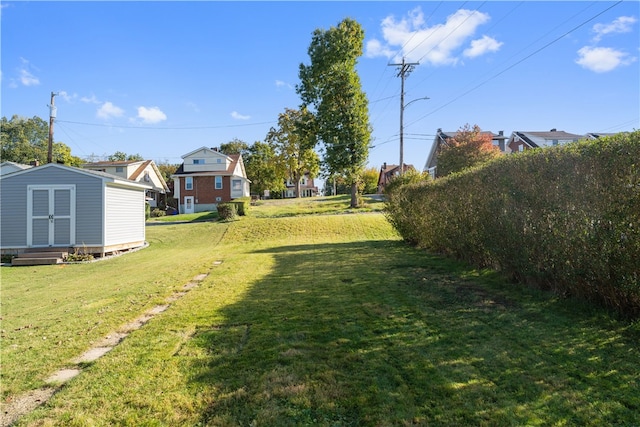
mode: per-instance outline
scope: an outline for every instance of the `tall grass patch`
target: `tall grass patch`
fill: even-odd
[[[518,280],[563,294],[576,296],[598,302],[629,316],[638,317],[640,311],[640,130],[631,133],[506,156],[487,165],[432,182],[406,185],[389,194],[386,209],[389,220],[406,240],[423,247],[461,259],[474,265],[498,269]]]

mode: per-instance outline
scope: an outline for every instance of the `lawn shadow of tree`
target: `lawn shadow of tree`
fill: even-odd
[[[222,308],[226,323],[200,327],[189,344],[205,351],[207,357],[194,361],[188,372],[196,372],[191,382],[205,397],[206,407],[201,420],[202,425],[519,425],[532,424],[625,425],[640,423],[640,398],[637,366],[638,330],[609,320],[602,312],[581,313],[575,304],[506,283],[495,273],[480,271],[421,251],[397,241],[364,241],[347,243],[284,246],[260,250],[273,256],[276,264],[268,275],[252,285],[241,302]]]

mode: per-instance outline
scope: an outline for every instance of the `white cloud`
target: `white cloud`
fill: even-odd
[[[464,50],[463,54],[465,57],[474,58],[483,55],[488,52],[495,52],[499,50],[503,43],[496,40],[488,36],[484,35],[481,39],[478,39],[471,41],[471,46]]]
[[[365,50],[366,52],[366,56],[371,57],[375,57],[382,56],[390,58],[394,55],[394,51],[392,51],[389,47],[384,45],[378,40],[373,39],[368,41],[367,41]]]
[[[630,16],[621,16],[610,23],[606,24],[599,23],[594,25],[592,29],[596,34],[593,39],[595,42],[600,41],[603,36],[608,34],[623,33],[630,32],[634,23],[637,22],[637,18]]]
[[[21,62],[22,64],[18,71],[19,75],[19,80],[22,85],[27,86],[35,86],[40,84],[39,78],[33,75],[30,70],[31,66],[28,60],[21,58]]]
[[[137,107],[138,114],[137,118],[141,119],[143,123],[148,124],[153,124],[161,122],[166,120],[167,116],[157,107],[152,107],[148,108],[143,106]]]
[[[105,102],[97,111],[97,117],[103,119],[107,120],[107,119],[116,117],[120,117],[124,114],[124,110],[116,106],[110,102]]]
[[[382,21],[381,26],[384,42],[375,39],[367,41],[366,48],[366,56],[371,57],[383,56],[390,58],[398,59],[404,56],[408,62],[425,61],[433,65],[452,65],[458,62],[457,52],[474,34],[479,26],[489,21],[490,16],[484,13],[463,9],[457,11],[448,17],[445,23],[434,25],[430,27],[426,26],[421,9],[418,7],[409,12],[406,17],[398,21],[393,16],[389,16]],[[472,46],[468,51],[468,56],[473,55],[478,56],[485,53],[498,50],[502,43],[486,36],[480,42],[476,42],[477,47]]]
[[[231,117],[238,120],[247,120],[251,118],[251,117],[246,115],[242,115],[239,113],[235,111],[234,111],[231,113]]]
[[[609,72],[621,66],[628,65],[635,61],[637,58],[631,57],[626,53],[612,48],[602,47],[596,47],[586,46],[578,50],[579,57],[576,61],[576,63],[589,70],[599,73]]]
[[[186,106],[192,110],[193,111],[197,113],[198,113],[201,111],[199,107],[196,103],[190,101],[186,103]]]
[[[281,87],[286,87],[290,89],[291,89],[294,87],[290,84],[280,80],[276,80],[275,83],[276,87],[280,88]]]
[[[65,91],[59,91],[56,95],[63,99],[67,102],[71,103],[72,102],[77,98],[77,94],[73,94],[73,95],[70,94]]]
[[[86,96],[80,98],[80,101],[84,103],[93,104],[100,104],[100,102],[96,97],[96,96],[92,94],[90,97],[86,97]]]

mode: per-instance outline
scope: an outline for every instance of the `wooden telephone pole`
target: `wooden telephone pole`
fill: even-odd
[[[398,75],[401,79],[401,86],[400,109],[400,156],[399,163],[400,170],[399,172],[401,176],[404,172],[403,147],[403,117],[405,105],[404,102],[404,82],[407,75],[420,63],[409,63],[405,62],[404,56],[401,63],[397,64],[389,64],[390,66],[399,66]]]
[[[57,110],[54,103],[54,99],[57,93],[51,92],[51,102],[49,106],[50,110],[50,124],[49,129],[48,148],[47,163],[53,163],[53,133],[54,123],[56,116]]]

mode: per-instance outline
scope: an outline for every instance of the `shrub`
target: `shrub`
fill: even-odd
[[[217,206],[218,215],[221,220],[231,220],[236,218],[238,214],[237,204],[233,203],[219,203]]]
[[[245,216],[248,212],[251,204],[251,197],[241,197],[243,198],[239,198],[227,203],[231,203],[237,206],[237,214],[241,216]]]
[[[157,208],[156,208],[151,211],[151,217],[162,217],[166,215],[166,213],[164,210]]]
[[[563,294],[577,296],[598,302],[634,317],[640,315],[640,131],[506,156],[479,167],[425,184],[403,184],[388,197],[386,212],[391,222],[406,240],[420,246],[461,259],[480,267],[491,267],[502,271],[515,279]]]

